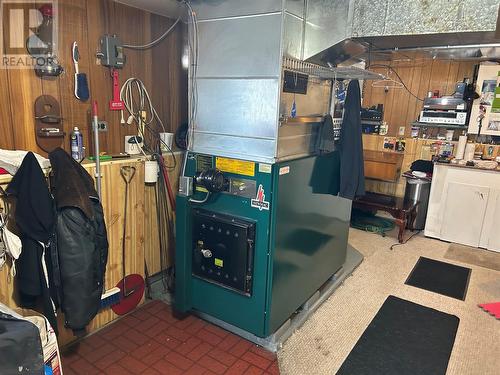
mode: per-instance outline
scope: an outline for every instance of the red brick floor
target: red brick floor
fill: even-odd
[[[105,374],[111,375],[142,374],[194,374],[256,374],[279,375],[279,370],[276,355],[240,337],[193,316],[189,316],[181,320],[174,316],[171,309],[167,304],[157,301],[153,301],[111,324],[105,328],[63,351],[62,362],[64,375],[80,374],[84,375]]]

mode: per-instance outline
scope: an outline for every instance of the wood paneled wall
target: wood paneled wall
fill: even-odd
[[[96,56],[99,38],[105,34],[117,34],[125,44],[144,44],[162,33],[172,24],[173,20],[108,0],[58,0],[59,21],[59,59],[66,72],[54,79],[41,79],[35,75],[34,71],[22,69],[0,70],[0,148],[29,150],[45,154],[36,144],[34,133],[34,101],[40,94],[50,94],[60,102],[66,135],[63,146],[69,151],[69,134],[74,126],[78,126],[84,135],[84,143],[89,151],[90,110],[93,99],[98,101],[100,119],[108,122],[108,131],[101,133],[101,151],[116,153],[123,151],[125,135],[137,133],[133,125],[120,125],[120,112],[108,111],[108,103],[112,95],[112,82],[109,69],[99,65]],[[156,48],[145,51],[125,50],[127,61],[120,73],[120,83],[131,77],[140,78],[145,84],[159,113],[168,131],[174,131],[180,123],[187,120],[187,72],[182,69],[181,60],[183,49],[183,39],[184,27],[181,22]],[[74,97],[74,72],[71,56],[71,46],[74,40],[78,42],[81,57],[79,65],[80,71],[87,74],[91,97],[89,101],[82,103]]]
[[[438,90],[441,95],[451,95],[454,91],[456,82],[462,81],[464,77],[472,78],[473,68],[476,63],[468,61],[450,61],[415,58],[414,60],[404,61],[372,61],[370,70],[381,73],[394,79],[399,80],[394,73],[388,72],[388,68],[380,65],[389,65],[395,69],[410,91],[418,97],[423,99],[429,91]],[[406,126],[405,136],[410,136],[411,122],[416,120],[422,108],[422,102],[413,96],[403,88],[389,88],[387,93],[383,87],[373,87],[374,81],[365,81],[363,89],[363,107],[380,104],[384,104],[384,119],[389,125],[388,136],[399,136],[399,126]]]
[[[125,184],[121,177],[120,170],[121,166],[131,166],[136,168],[136,173],[130,184],[127,206],[128,210],[126,225],[127,229],[125,239],[125,274],[135,273],[144,276],[144,262],[146,249],[145,230],[145,213],[150,202],[146,202],[144,178],[144,161],[141,157],[128,160],[122,160],[102,163],[102,200],[109,244],[108,259],[105,278],[105,290],[109,289],[117,285],[122,278],[122,239],[124,220]],[[10,274],[10,265],[6,265],[0,269],[0,302],[12,307],[17,307],[15,283]],[[102,327],[118,317],[111,308],[101,310],[87,328],[87,332],[91,332]],[[60,347],[76,339],[71,331],[64,328],[63,313],[58,313],[58,318],[60,333],[58,339]],[[11,177],[3,174],[0,178],[0,185],[5,188]],[[95,172],[94,164],[84,166],[92,176]],[[14,211],[9,214],[14,216]]]
[[[122,160],[102,162],[102,200],[109,244],[108,259],[105,280],[106,291],[119,283],[122,278],[122,266],[124,261],[122,257],[122,240],[124,219],[125,183],[120,174],[120,167],[125,166],[131,166],[136,168],[136,173],[130,184],[128,196],[125,244],[125,268],[126,274],[136,273],[145,276],[145,263],[150,276],[173,264],[173,253],[174,239],[169,237],[166,247],[171,253],[167,254],[163,268],[160,255],[159,233],[155,197],[155,185],[145,185],[144,180],[144,157],[137,157]],[[0,268],[0,302],[14,308],[17,307],[15,282],[10,273],[10,263]],[[111,309],[107,308],[101,311],[87,327],[87,331],[91,332],[103,327],[118,317]],[[64,328],[63,314],[59,314],[58,318],[60,331],[59,343],[62,347],[76,339],[71,331]],[[182,164],[182,153],[176,152],[177,161],[176,168],[169,171],[169,175],[173,190],[177,192],[179,175]],[[11,179],[11,175],[0,175],[0,186],[5,189]],[[83,164],[92,176],[95,172],[94,164]],[[165,156],[167,165],[173,165],[172,156]],[[174,216],[170,206],[169,214],[173,228]],[[4,201],[0,198],[0,207],[4,207]],[[16,213],[12,211],[8,214],[13,217]]]
[[[104,34],[116,34],[127,44],[143,44],[162,34],[175,20],[156,15],[109,0],[58,0],[59,12],[59,59],[66,72],[54,79],[39,79],[32,70],[0,70],[0,148],[30,150],[46,155],[36,144],[34,125],[34,102],[39,95],[50,94],[60,102],[66,136],[62,147],[69,151],[69,134],[74,126],[78,126],[84,135],[85,146],[89,149],[90,110],[92,101],[97,99],[99,106],[99,118],[108,122],[108,131],[101,133],[101,151],[116,153],[124,151],[124,135],[137,133],[135,127],[120,125],[120,113],[108,111],[108,103],[112,95],[112,82],[109,69],[99,65],[96,56],[99,38]],[[106,278],[106,289],[116,285],[121,278],[122,257],[121,252],[124,194],[124,183],[119,173],[120,166],[131,165],[138,168],[129,192],[129,215],[127,219],[126,250],[126,272],[144,274],[144,263],[146,259],[150,274],[161,272],[157,221],[156,217],[154,187],[144,185],[144,158],[130,159],[103,163],[103,203],[110,247]],[[146,51],[124,50],[128,60],[120,73],[121,84],[129,77],[137,77],[143,81],[167,130],[173,133],[182,122],[187,121],[187,73],[181,66],[185,28],[184,24],[178,24],[171,34],[154,48]],[[73,82],[74,72],[71,57],[71,44],[76,40],[80,50],[80,71],[87,74],[91,98],[83,103],[75,99]],[[3,267],[0,271],[0,301],[15,307],[15,290],[13,281],[9,276],[9,267]],[[89,331],[98,329],[116,318],[112,310],[108,309],[99,313],[89,326]],[[59,340],[61,346],[75,339],[69,330],[62,330]],[[176,189],[181,156],[177,154],[178,166],[171,174],[172,188]],[[0,176],[0,184],[4,185],[10,180],[9,176]],[[87,169],[93,175],[93,166],[88,164]],[[167,164],[171,165],[172,157],[167,157]],[[167,259],[168,265],[173,260]]]

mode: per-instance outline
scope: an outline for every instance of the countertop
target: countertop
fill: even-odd
[[[475,166],[471,166],[463,165],[455,163],[444,163],[436,162],[435,164],[440,166],[449,167],[461,168],[475,170],[481,171],[500,172],[500,164],[496,169],[492,169]]]

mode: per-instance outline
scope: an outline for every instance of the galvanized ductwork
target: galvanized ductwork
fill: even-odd
[[[321,71],[303,61],[307,43],[317,42],[316,47],[323,44],[320,33],[305,20],[306,2],[302,0],[198,0],[192,1],[198,20],[199,48],[196,73],[190,72],[191,94],[190,106],[196,114],[191,120],[191,133],[189,149],[194,152],[271,163],[288,158],[308,155],[314,152],[318,130],[317,125],[330,110],[331,102],[332,82],[333,78],[365,78],[363,71],[356,69],[337,71],[326,69]],[[303,72],[309,75],[306,95],[295,95],[282,92],[283,69]],[[290,120],[289,116],[293,100],[297,105],[297,118]],[[309,1],[309,6],[321,2]]]
[[[314,131],[309,124],[290,130],[283,123],[280,130],[280,116],[289,110],[290,95],[281,95],[283,56],[298,59],[303,55],[304,21],[302,17],[304,10],[304,1],[260,0],[206,0],[192,2],[198,18],[199,55],[197,73],[195,78],[197,94],[195,98],[196,113],[190,150],[202,153],[272,163],[281,158],[302,152],[307,154],[311,151],[309,145],[314,143]],[[307,96],[300,96],[302,101],[310,100],[307,104],[299,105],[298,116],[317,114],[322,115],[328,112],[331,89],[331,82],[311,79]],[[292,142],[288,147],[284,147],[282,142]]]
[[[500,58],[500,38],[496,33],[499,11],[499,0],[485,0],[480,2],[473,0],[361,0],[340,1],[324,0],[322,1],[307,1],[306,14],[305,50],[303,58],[321,64],[340,64],[353,57],[367,58],[368,54],[362,52],[370,50],[373,54],[379,51],[418,50],[430,57],[453,58],[459,57]],[[447,47],[455,47],[455,51],[445,52]]]
[[[334,66],[353,58],[366,58],[366,49],[386,51],[404,48],[423,49],[435,47],[442,52],[442,46],[496,42],[495,36],[499,7],[498,0],[483,0],[479,7],[474,0],[351,0],[192,0],[198,18],[199,38],[198,68],[196,76],[189,78],[196,81],[196,94],[190,104],[196,106],[190,150],[197,152],[272,163],[283,158],[309,152],[314,139],[314,129],[309,125],[290,129],[279,119],[289,113],[292,96],[283,93],[281,89],[284,57],[293,61],[310,61],[323,66]],[[323,115],[329,112],[331,81],[311,79],[308,94],[300,97],[299,116]],[[483,50],[474,45],[466,52],[476,57],[486,51],[495,52],[494,44]]]

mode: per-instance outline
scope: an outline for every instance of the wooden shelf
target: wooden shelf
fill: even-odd
[[[466,125],[443,124],[439,123],[428,123],[416,122],[412,122],[411,125],[414,126],[418,127],[437,128],[456,129],[460,129],[467,130],[468,126]]]
[[[364,167],[365,177],[371,179],[388,182],[396,182],[400,175],[404,156],[403,153],[378,151],[365,150],[363,151],[364,161]]]

